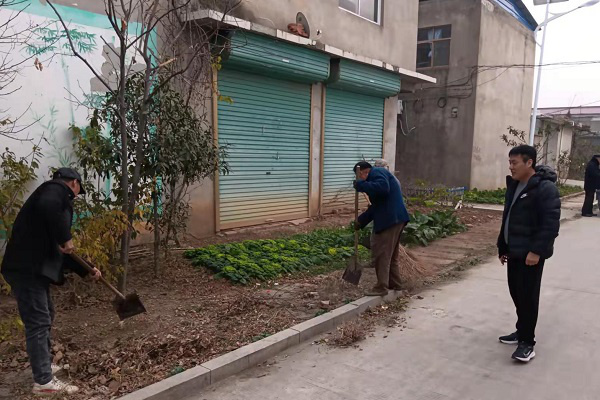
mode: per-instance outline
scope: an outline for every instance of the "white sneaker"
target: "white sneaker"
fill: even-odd
[[[63,370],[59,365],[53,364],[51,365],[51,369],[53,376],[56,375]]]
[[[36,395],[41,396],[52,396],[59,393],[64,394],[72,394],[76,393],[80,389],[76,386],[70,385],[63,382],[54,377],[48,384],[42,385],[34,383],[32,392]]]

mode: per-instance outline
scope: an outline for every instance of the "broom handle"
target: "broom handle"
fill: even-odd
[[[78,255],[74,253],[73,253],[69,255],[80,265],[85,268],[88,272],[92,273],[94,269],[88,262]],[[102,276],[101,275],[100,280],[100,281],[119,297],[124,300],[125,300],[125,296]]]
[[[372,205],[369,198],[367,194],[363,192],[364,197],[367,202],[368,206],[371,206]]]

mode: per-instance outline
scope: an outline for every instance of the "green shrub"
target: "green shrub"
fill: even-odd
[[[452,235],[464,231],[465,227],[460,223],[457,217],[451,209],[447,211],[438,211],[428,214],[424,214],[417,212],[411,217],[411,221],[406,226],[402,237],[402,241],[407,244],[412,244],[426,246],[434,240]]]
[[[506,190],[505,188],[501,188],[494,190],[479,190],[475,188],[469,191],[465,192],[464,201],[470,203],[493,204],[504,204]]]

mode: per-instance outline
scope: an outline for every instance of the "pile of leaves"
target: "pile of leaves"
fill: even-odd
[[[479,190],[475,188],[465,193],[464,201],[469,203],[492,204],[504,204],[506,190],[505,188],[501,188],[494,190]],[[558,184],[557,186],[561,197],[581,192],[583,191],[581,187],[563,184]]]
[[[184,256],[191,259],[194,266],[209,268],[219,276],[240,284],[246,284],[253,280],[266,281],[274,279],[283,275],[325,266],[335,268],[343,267],[346,260],[354,253],[353,242],[353,232],[348,228],[338,228],[336,229],[323,229],[282,239],[248,240],[237,243],[213,245],[202,248],[187,251]],[[363,246],[359,246],[359,254],[362,260],[368,258],[368,252]]]
[[[402,237],[402,241],[407,244],[419,245],[426,246],[434,240],[452,235],[466,230],[465,226],[461,224],[458,218],[455,214],[453,210],[439,210],[434,212],[426,214],[416,212],[411,216],[411,220],[406,226]]]

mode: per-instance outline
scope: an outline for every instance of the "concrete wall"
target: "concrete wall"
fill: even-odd
[[[439,81],[434,85],[424,85],[417,88],[415,94],[401,95],[404,101],[403,128],[398,128],[397,141],[396,170],[402,181],[422,179],[432,183],[441,183],[453,186],[468,186],[470,178],[472,139],[476,90],[470,78],[471,70],[470,66],[477,65],[477,52],[479,32],[480,2],[472,0],[432,0],[420,3],[419,20],[419,28],[451,24],[452,28],[450,56],[450,66],[420,69],[417,71],[435,77]],[[452,108],[458,108],[457,118],[452,118]]]
[[[17,138],[30,140],[21,142],[1,137],[0,144],[2,148],[8,147],[19,156],[30,154],[33,144],[39,144],[44,155],[38,173],[38,180],[32,184],[31,189],[49,177],[49,169],[76,164],[77,160],[73,153],[73,136],[69,129],[70,125],[86,126],[88,122],[88,109],[77,103],[92,101],[97,93],[94,75],[81,61],[68,55],[68,51],[61,50],[69,47],[63,34],[63,29],[53,10],[45,2],[31,1],[0,9],[0,18],[3,22],[16,16],[18,11],[24,10],[11,22],[15,32],[34,26],[40,28],[36,33],[14,47],[7,43],[0,45],[9,56],[10,62],[15,63],[25,60],[11,88],[20,90],[0,98],[0,109],[5,110],[13,117],[22,116],[18,124],[25,129]],[[61,0],[54,3],[71,31],[75,30],[82,35],[75,38],[76,45],[81,45],[80,52],[98,72],[107,61],[104,51],[104,42],[115,43],[116,37],[105,15],[93,12],[102,12],[104,1],[86,0],[74,7],[72,2]],[[40,71],[33,67],[33,58],[39,59],[43,67]],[[46,47],[47,43],[54,43],[56,49]]]
[[[499,139],[502,134],[506,133],[509,126],[528,131],[533,89],[533,68],[495,68],[478,74],[477,80],[476,107],[470,186],[482,189],[492,189],[504,186],[508,168],[507,155],[509,150]],[[533,65],[535,61],[535,45],[533,32],[528,29],[494,3],[485,0],[481,3],[481,28],[479,44],[479,66],[509,65],[518,64]]]
[[[387,62],[397,66],[411,70],[415,70],[418,0],[384,0],[382,6],[382,24],[376,24],[339,8],[339,0],[244,0],[232,15],[266,26],[286,31],[288,23],[295,23],[297,12],[303,12],[310,24],[311,31],[322,30],[323,34],[319,41],[346,51]]]

